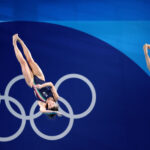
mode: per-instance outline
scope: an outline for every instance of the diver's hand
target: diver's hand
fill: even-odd
[[[42,85],[38,84],[34,85],[35,88],[41,89],[42,87]]]
[[[148,44],[146,44],[143,46],[144,54],[147,55],[148,55]]]

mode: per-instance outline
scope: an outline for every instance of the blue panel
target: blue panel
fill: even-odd
[[[150,22],[148,21],[50,21],[50,22],[76,29],[89,34],[102,40],[108,43],[126,55],[136,63],[148,74],[150,74],[148,68],[147,68],[144,54],[143,50],[143,46],[144,44],[149,42],[150,40]]]
[[[0,0],[0,20],[8,21],[13,20],[22,20],[43,21],[48,21],[53,20],[57,21],[64,20],[149,20],[150,18],[150,8],[149,10],[150,2],[147,0],[124,0],[122,1],[116,0],[110,1],[112,0],[80,0],[74,1],[66,0],[62,1],[58,0],[48,1],[40,0],[42,1],[31,0],[33,1],[27,0],[26,1],[20,0],[4,1]]]
[[[10,149],[19,150],[35,149],[40,150],[46,149],[83,150],[150,150],[150,110],[149,108],[150,104],[149,97],[150,81],[149,77],[150,73],[147,68],[144,55],[142,48],[144,43],[150,43],[150,0],[78,0],[74,1],[66,0],[0,0],[0,65],[1,71],[0,78],[0,150],[6,150]],[[24,79],[22,79],[13,84],[7,98],[6,91],[6,86],[16,77],[22,74],[20,66],[15,56],[12,44],[12,34],[19,33],[31,52],[34,60],[39,64],[46,78],[46,81],[51,81],[55,84],[66,75],[72,74],[72,78],[64,81],[58,89],[58,92],[64,102],[59,102],[61,108],[72,116],[80,114],[78,119],[73,118],[71,119],[65,116],[58,118],[58,117],[51,120],[45,115],[33,119],[35,126],[32,121],[31,111],[33,110],[33,104],[36,100],[32,89],[27,86]],[[96,91],[96,104],[92,96],[92,91]],[[16,111],[21,118],[16,117],[11,107]],[[82,117],[81,116],[87,109],[89,113]],[[77,75],[82,79],[76,79],[73,75]],[[35,113],[39,111],[39,107],[35,107]],[[7,104],[10,99],[11,106]],[[19,44],[20,51],[23,52]]]
[[[76,73],[84,76],[90,80],[96,89],[96,104],[92,112],[83,118],[75,119],[71,131],[63,138],[55,141],[45,140],[35,133],[28,119],[22,133],[15,139],[6,143],[0,141],[0,149],[6,150],[11,149],[19,150],[22,149],[36,149],[41,150],[49,148],[58,150],[63,149],[67,150],[88,149],[102,150],[119,149],[123,150],[144,149],[150,149],[150,132],[149,128],[150,120],[149,116],[150,112],[149,105],[150,107],[149,95],[150,83],[149,76],[124,54],[103,41],[81,32],[61,26],[53,24],[25,22],[13,22],[11,23],[0,23],[1,34],[0,38],[1,52],[0,69],[1,67],[1,80],[0,93],[3,95],[6,86],[10,80],[21,73],[20,65],[16,59],[13,48],[11,38],[12,35],[17,32],[25,42],[29,48],[35,60],[41,67],[46,77],[46,80],[55,83],[64,75],[72,73]],[[82,81],[75,79],[70,79],[62,83],[58,91],[61,97],[65,98],[71,106],[75,114],[81,113],[87,109],[91,101],[91,93],[89,87]],[[9,95],[22,104],[27,115],[29,114],[31,107],[35,100],[32,89],[28,88],[23,80],[14,84],[10,91]],[[38,129],[42,132],[49,135],[56,135],[64,131],[68,125],[69,119],[65,117],[53,120],[49,120],[43,115],[34,120]],[[16,132],[21,124],[21,120],[13,116],[4,105],[4,101],[1,101],[0,118],[1,125],[0,132],[0,137],[4,136],[8,136]],[[12,107],[19,113],[20,113],[19,109],[12,102]]]

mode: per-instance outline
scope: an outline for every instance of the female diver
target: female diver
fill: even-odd
[[[144,52],[147,66],[150,72],[150,58],[148,54],[148,49],[150,49],[150,44],[145,44],[143,47]]]
[[[21,66],[22,72],[24,76],[26,82],[28,86],[34,89],[34,92],[36,96],[39,100],[38,99],[38,103],[40,107],[40,111],[43,113],[47,114],[51,118],[57,115],[61,115],[58,110],[58,104],[56,103],[59,97],[57,92],[52,82],[45,82],[45,78],[43,73],[39,66],[38,65],[33,59],[31,54],[29,50],[22,40],[19,38],[18,34],[14,34],[12,38],[15,54]],[[26,61],[24,58],[17,45],[17,41],[20,43],[23,49],[24,55],[25,53]]]

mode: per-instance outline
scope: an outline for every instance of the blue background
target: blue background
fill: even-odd
[[[150,110],[149,91],[150,87],[149,72],[146,66],[145,60],[142,48],[144,43],[149,42],[150,24],[150,16],[149,1],[135,1],[131,0],[121,1],[116,0],[112,1],[108,0],[104,1],[93,0],[95,1],[80,0],[74,1],[28,1],[20,1],[14,0],[10,2],[0,0],[0,66],[1,70],[0,93],[4,94],[5,88],[9,81],[16,76],[21,74],[20,66],[17,61],[14,52],[11,38],[14,33],[18,33],[30,50],[35,60],[40,66],[44,73],[47,81],[51,81],[55,84],[59,78],[66,74],[77,73],[85,76],[92,82],[96,90],[97,97],[95,106],[92,112],[84,118],[75,120],[72,128],[68,135],[59,140],[53,141],[44,140],[34,133],[28,120],[22,134],[17,138],[8,142],[0,142],[0,149],[6,150],[11,148],[14,149],[66,149],[83,149],[124,150],[128,149],[145,150],[150,149],[150,116]],[[77,79],[71,79],[64,82],[57,93],[69,102],[73,109],[74,113],[78,114],[86,110],[90,104],[91,100],[91,94],[87,85],[83,82]],[[67,126],[69,120],[65,117],[49,120],[44,115],[34,120],[37,126],[43,133],[50,135],[55,135],[64,131]],[[6,107],[3,100],[0,105],[0,137],[8,136],[16,132],[20,125],[21,121],[13,116]],[[28,88],[22,79],[14,85],[10,91],[10,95],[18,100],[23,106],[27,114],[29,114],[30,109],[35,100],[32,89]],[[12,103],[12,107],[19,112],[18,108]]]

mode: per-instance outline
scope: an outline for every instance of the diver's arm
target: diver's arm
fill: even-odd
[[[50,86],[51,87],[51,91],[56,102],[58,100],[59,96],[55,88],[55,87],[52,82],[48,82],[43,84],[42,83],[41,88],[42,88],[46,86]]]
[[[41,112],[47,115],[52,114],[54,114],[52,113],[59,115],[57,116],[62,116],[62,113],[58,111],[46,110],[41,111],[40,109]]]
[[[147,48],[150,49],[150,44],[147,44]]]
[[[149,44],[145,44],[143,47],[144,52],[145,56],[146,63],[149,70],[150,72],[150,58],[148,54],[148,47],[150,50],[150,45]]]
[[[46,109],[43,104],[44,103],[38,100],[38,104],[40,108],[40,112],[44,113]]]
[[[51,91],[54,97],[55,101],[57,101],[59,97],[59,96],[54,85],[52,85]]]
[[[34,85],[35,87],[40,89],[45,87],[48,86],[52,87],[53,86],[52,82],[48,82],[43,84],[38,84]]]
[[[48,110],[39,108],[41,109],[39,110],[43,113],[47,114],[52,113],[57,111]]]

